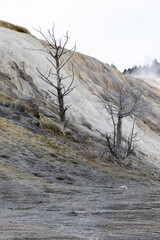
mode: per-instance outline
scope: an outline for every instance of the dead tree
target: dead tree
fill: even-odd
[[[45,35],[41,30],[42,29],[37,30],[41,35],[45,41],[44,45],[44,49],[40,49],[39,51],[42,51],[46,53],[46,57],[47,61],[51,64],[51,67],[47,73],[43,73],[37,68],[39,75],[40,78],[55,89],[56,93],[50,90],[48,91],[57,99],[57,103],[53,102],[58,108],[59,116],[62,123],[62,129],[63,135],[66,135],[66,128],[68,120],[66,118],[66,112],[70,106],[66,105],[65,106],[64,98],[69,94],[70,94],[74,87],[73,86],[74,77],[73,64],[71,68],[73,70],[72,71],[71,75],[63,76],[64,75],[60,72],[64,67],[70,60],[74,54],[76,49],[76,43],[73,48],[69,49],[70,50],[66,49],[66,46],[69,40],[69,36],[67,31],[65,35],[65,36],[62,37],[56,40],[54,26],[53,24],[52,30],[48,30],[48,36]],[[63,83],[67,78],[72,78],[70,83],[66,88]],[[53,78],[56,78],[56,84],[53,83]]]
[[[126,86],[122,85],[121,87],[118,87],[117,91],[114,96],[112,95],[107,96],[106,99],[105,103],[105,107],[111,118],[111,120],[113,127],[113,132],[111,133],[106,133],[106,136],[107,144],[109,148],[111,155],[119,159],[123,159],[127,157],[128,155],[132,154],[135,148],[135,143],[137,135],[137,132],[134,131],[135,126],[135,122],[136,116],[140,116],[143,112],[144,102],[142,99],[141,94],[135,90]],[[133,120],[133,122],[130,134],[127,139],[123,136],[122,125],[123,127],[123,119],[127,117],[131,117]]]

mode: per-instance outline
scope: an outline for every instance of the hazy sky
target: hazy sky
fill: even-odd
[[[109,64],[114,63],[121,72],[126,68],[131,67],[135,64],[144,64],[149,63],[156,57],[160,62],[160,0],[6,0],[1,2],[0,14],[1,20],[9,21],[15,24],[23,26],[30,30],[35,35],[38,33],[32,28],[37,28],[41,27],[44,32],[46,29],[51,28],[54,21],[57,36],[64,34],[68,29],[71,39],[70,41],[72,44],[77,43],[77,51],[95,57],[104,62]]]

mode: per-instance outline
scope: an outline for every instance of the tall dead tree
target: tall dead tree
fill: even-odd
[[[140,93],[133,89],[123,85],[119,87],[118,87],[117,91],[114,96],[110,95],[106,97],[105,107],[111,118],[111,119],[113,126],[113,132],[111,133],[106,133],[106,138],[110,153],[115,157],[119,159],[123,159],[127,157],[128,155],[132,154],[135,147],[135,143],[137,135],[134,130],[135,126],[135,122],[136,116],[141,116],[139,115],[143,113],[144,106],[144,102],[141,97],[141,93]],[[131,117],[133,120],[133,122],[130,133],[127,139],[123,136],[123,119],[127,117]]]
[[[58,108],[59,116],[62,123],[62,129],[63,135],[66,135],[66,128],[68,120],[66,118],[66,112],[70,106],[66,105],[65,106],[64,98],[72,91],[74,87],[73,86],[74,77],[73,64],[71,68],[73,70],[72,71],[71,75],[63,76],[62,71],[64,67],[70,60],[74,54],[76,49],[76,45],[75,43],[74,47],[68,50],[66,47],[69,40],[68,30],[65,35],[66,36],[61,37],[57,40],[55,36],[54,24],[52,28],[53,29],[49,30],[48,29],[48,33],[47,37],[41,30],[42,29],[37,30],[41,35],[45,41],[44,45],[44,49],[40,49],[39,51],[42,51],[46,53],[46,58],[51,65],[51,67],[47,73],[42,73],[38,68],[39,77],[51,86],[56,90],[56,93],[50,90],[49,91],[52,95],[56,97],[57,101],[56,105]],[[71,78],[71,81],[67,87],[66,88],[63,82],[68,78]],[[56,84],[54,84],[53,79],[56,78]]]

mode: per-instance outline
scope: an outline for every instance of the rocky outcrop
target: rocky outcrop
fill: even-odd
[[[29,112],[26,107],[20,104],[16,104],[11,102],[3,101],[0,100],[0,116],[3,118],[14,120],[13,121],[17,126],[17,124],[22,126],[27,129],[33,132],[37,132],[39,124],[40,124],[38,119],[32,116]],[[37,115],[38,117],[38,114]]]
[[[24,33],[30,34],[30,33],[26,28],[19,26],[13,24],[5,21],[0,20],[0,27],[3,27],[13,30]]]

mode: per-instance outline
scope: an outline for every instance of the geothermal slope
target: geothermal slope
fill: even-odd
[[[75,75],[74,86],[77,86],[66,99],[66,104],[71,105],[67,113],[70,121],[65,138],[61,133],[61,128],[59,118],[56,110],[52,103],[53,99],[48,90],[52,88],[39,78],[37,71],[37,67],[44,73],[51,68],[43,51],[36,51],[43,48],[42,42],[31,35],[23,28],[0,22],[0,45],[0,180],[0,239],[4,240],[11,239],[17,240],[24,239],[53,239],[86,239],[90,240],[103,239],[145,240],[160,239],[160,192],[159,188],[160,172],[160,90],[141,79],[125,77],[117,70],[91,57],[76,53],[72,59]],[[112,126],[103,104],[103,96],[108,93],[113,94],[118,84],[123,82],[143,92],[143,97],[149,106],[147,114],[136,121],[136,128],[139,132],[140,139],[135,155],[127,158],[122,166],[114,162],[108,156],[105,138],[105,131],[112,131]],[[129,133],[133,119],[127,118],[125,122],[125,134]],[[63,70],[64,76],[70,74],[72,64],[68,64]],[[69,78],[64,84],[69,85]]]

